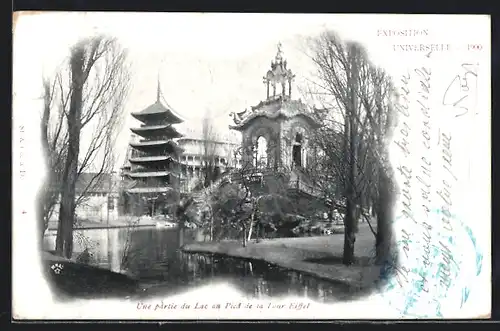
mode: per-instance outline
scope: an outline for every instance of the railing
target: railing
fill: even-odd
[[[166,126],[168,126],[168,124],[164,123],[156,123],[154,124],[142,124],[141,123],[140,128],[149,127],[158,128],[162,128]]]
[[[142,168],[138,168],[130,169],[132,170],[128,173],[136,173],[153,172],[170,171],[174,169],[167,167],[148,168],[140,167]]]
[[[295,179],[297,180],[291,181],[289,186],[296,189],[296,190],[304,192],[316,197],[321,196],[323,192],[319,189],[310,184],[308,184],[304,182],[299,178]]]
[[[152,142],[161,141],[167,141],[171,140],[171,139],[167,137],[157,136],[152,136],[147,139],[141,139],[137,142],[142,143]]]
[[[181,193],[189,193],[193,192],[194,188],[198,185],[203,178],[198,176],[196,176],[184,181],[185,182],[181,184]],[[231,170],[226,170],[220,174],[218,179],[210,184],[210,186],[206,188],[201,189],[200,192],[206,190],[210,191],[221,184],[229,178],[231,174]]]
[[[248,166],[241,168],[238,169],[236,173],[238,175],[243,175],[254,174],[258,175],[263,174],[277,173],[284,174],[289,173],[289,169],[284,166],[280,165],[281,166],[271,166],[264,165],[260,166]]]
[[[160,152],[154,153],[150,153],[144,152],[137,150],[133,150],[130,157],[132,158],[143,157],[151,157],[164,156],[168,156],[168,154]]]

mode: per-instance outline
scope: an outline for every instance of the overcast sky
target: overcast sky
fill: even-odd
[[[390,17],[373,15],[363,16],[363,24],[352,24],[353,16],[341,15],[252,14],[151,13],[45,13],[41,15],[22,18],[18,21],[15,32],[14,65],[19,69],[14,81],[16,102],[22,102],[24,106],[41,109],[40,101],[42,73],[50,76],[68,54],[69,47],[82,37],[97,33],[105,33],[117,37],[122,45],[129,50],[129,59],[132,64],[132,89],[125,106],[126,120],[116,147],[121,165],[130,135],[130,126],[138,125],[129,114],[134,111],[139,111],[155,101],[157,78],[159,72],[163,95],[169,104],[186,119],[185,127],[201,130],[199,118],[209,109],[220,133],[228,132],[229,112],[239,111],[256,104],[265,97],[266,91],[262,79],[276,53],[276,44],[281,41],[285,58],[297,77],[292,94],[299,98],[297,86],[303,86],[305,79],[313,69],[309,60],[304,54],[305,38],[316,35],[326,29],[333,29],[343,38],[357,41],[366,46],[373,61],[393,72],[398,72],[398,63],[393,56],[386,56],[392,45],[376,35],[379,29],[391,29],[397,26],[402,29],[421,29],[427,26],[412,16],[395,15]]]

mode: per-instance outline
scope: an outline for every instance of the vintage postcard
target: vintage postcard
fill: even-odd
[[[312,14],[20,12],[14,14],[13,47],[13,315],[15,319],[225,320],[230,319],[402,319],[488,318],[491,309],[490,192],[490,17],[483,15]]]

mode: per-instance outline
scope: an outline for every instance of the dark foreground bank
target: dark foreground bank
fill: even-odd
[[[53,291],[60,299],[71,298],[123,298],[133,296],[140,291],[137,280],[122,274],[114,272],[94,266],[80,263],[59,257],[48,252],[43,252],[42,257],[42,265]]]

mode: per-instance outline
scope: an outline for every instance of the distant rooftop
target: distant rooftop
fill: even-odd
[[[101,193],[116,192],[118,191],[121,179],[118,173],[100,173],[88,173],[86,172],[79,175],[75,186],[75,190],[77,194]],[[59,189],[54,187],[53,189]]]
[[[203,125],[201,121],[195,121],[187,121],[182,123],[177,126],[179,132],[183,134],[183,137],[179,140],[186,140],[190,139],[197,140],[203,140],[205,139],[202,126]],[[241,135],[240,133],[229,130],[225,127],[224,129],[214,129],[210,135],[214,141],[219,142],[239,144],[241,140]]]

